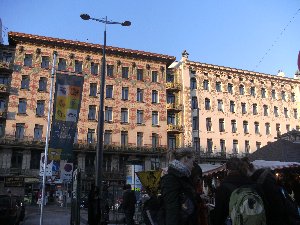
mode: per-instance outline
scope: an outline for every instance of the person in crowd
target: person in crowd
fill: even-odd
[[[242,158],[242,162],[244,163],[247,170],[247,173],[254,182],[258,184],[261,190],[265,208],[267,225],[284,225],[286,220],[285,221],[284,208],[284,204],[281,192],[281,187],[277,184],[275,175],[268,169],[263,168],[255,170],[253,165],[246,156],[245,158]]]
[[[131,189],[131,185],[129,184],[125,184],[124,188],[123,199],[123,205],[125,216],[126,224],[129,225],[134,225],[134,221],[133,216],[134,218],[136,200],[135,192],[132,190]]]
[[[247,176],[247,171],[245,166],[241,160],[237,158],[230,158],[226,163],[227,175],[216,190],[215,203],[215,207],[212,211],[210,215],[212,224],[215,225],[224,225],[227,218],[229,214],[229,203],[231,194],[235,188],[238,188],[242,186],[248,185],[252,185],[253,181]]]
[[[191,181],[190,177],[194,164],[194,150],[190,148],[180,148],[172,151],[172,155],[174,159],[171,162],[168,167],[168,172],[161,179],[161,191],[164,210],[163,218],[159,218],[159,220],[165,220],[158,223],[168,225],[192,225],[197,224],[196,212],[196,196],[195,189]]]
[[[200,166],[195,162],[194,161],[194,166],[191,172],[191,174],[190,178],[195,189],[196,193],[196,202],[197,208],[196,206],[197,211],[196,214],[197,220],[197,224],[200,225],[208,225],[208,207],[207,207],[204,199],[202,199],[201,195],[203,195],[203,183],[202,170]]]
[[[98,207],[100,207],[99,200],[99,188],[92,184],[91,189],[88,195],[88,224],[91,225],[98,225],[98,223],[100,220],[101,215],[98,215]]]

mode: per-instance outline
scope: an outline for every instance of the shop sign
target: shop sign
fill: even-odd
[[[4,184],[5,187],[23,187],[24,185],[24,178],[22,177],[5,177]]]

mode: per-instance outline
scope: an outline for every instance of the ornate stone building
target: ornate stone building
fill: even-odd
[[[242,156],[251,153],[273,141],[278,136],[294,129],[299,131],[300,127],[299,109],[300,95],[300,80],[296,73],[294,79],[284,77],[284,73],[280,71],[277,76],[232,68],[190,61],[188,58],[188,53],[185,51],[180,62],[174,62],[170,67],[169,72],[178,76],[182,85],[182,94],[180,97],[184,114],[180,115],[184,125],[184,132],[178,141],[185,144],[192,143],[200,157],[211,160],[222,159],[233,156]]]
[[[0,80],[1,84],[0,147],[0,168],[2,176],[14,175],[37,177],[39,169],[40,154],[44,151],[50,88],[51,69],[53,58],[53,51],[57,51],[56,72],[72,75],[84,76],[82,99],[77,132],[74,145],[74,163],[84,172],[85,176],[93,179],[95,168],[95,156],[98,116],[101,58],[102,60],[102,46],[93,44],[14,32],[8,32],[9,46],[1,46]],[[167,147],[167,138],[166,134],[168,130],[166,108],[166,69],[176,58],[165,55],[108,46],[106,50],[107,68],[105,93],[104,158],[104,179],[125,181],[126,164],[137,164],[142,165],[144,169],[155,169],[161,166]]]

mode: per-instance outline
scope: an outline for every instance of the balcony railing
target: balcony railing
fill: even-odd
[[[6,61],[2,59],[1,61],[0,59],[0,69],[3,68],[9,70],[13,70],[13,62],[9,61]]]
[[[181,105],[179,105],[175,103],[167,103],[166,106],[167,110],[177,110],[179,111],[183,110],[183,105],[179,104]]]
[[[0,174],[3,175],[16,175],[31,176],[36,177],[34,176],[39,176],[39,169],[28,169],[12,168],[0,168]]]
[[[170,132],[179,132],[179,133],[183,132],[183,126],[182,125],[178,125],[168,124],[168,126],[167,131]]]
[[[11,145],[19,145],[26,146],[30,145],[38,147],[43,147],[45,144],[45,138],[40,138],[42,139],[38,140],[31,136],[26,136],[20,137],[18,138],[13,135],[6,135],[2,137],[0,137],[0,144]]]
[[[5,109],[4,111],[0,111],[0,118],[2,118],[6,119],[7,117],[7,112]]]
[[[177,83],[167,82],[166,85],[166,89],[175,90],[182,90],[182,84],[181,83]]]
[[[9,88],[8,85],[2,84],[0,84],[0,93],[8,93],[9,92]]]

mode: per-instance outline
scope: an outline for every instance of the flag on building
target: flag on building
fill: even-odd
[[[54,109],[50,139],[49,148],[49,158],[54,159],[54,155],[56,160],[60,159],[67,160],[72,158],[72,152],[75,134],[77,130],[77,125],[79,114],[82,95],[83,83],[83,77],[79,76],[63,74],[56,74],[56,81],[54,99]],[[55,154],[51,154],[55,152]]]
[[[299,50],[298,57],[298,69],[300,72],[300,52]]]

